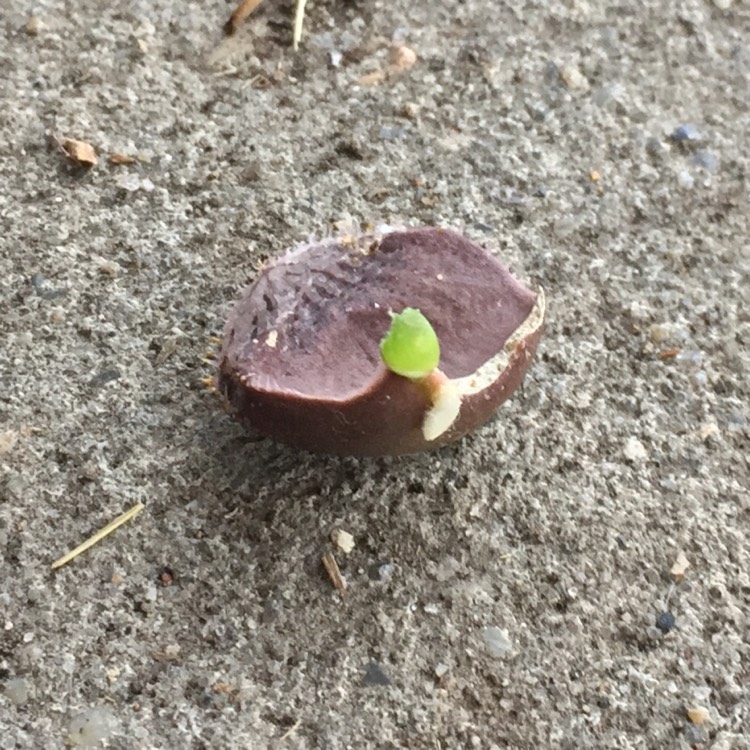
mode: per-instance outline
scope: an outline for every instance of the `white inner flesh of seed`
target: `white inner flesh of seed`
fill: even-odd
[[[462,398],[479,393],[494,383],[508,367],[516,347],[540,328],[544,320],[546,305],[544,290],[540,288],[533,308],[527,317],[508,339],[505,343],[502,350],[483,364],[471,375],[447,381],[440,386],[431,409],[427,411],[422,424],[422,431],[426,440],[431,441],[436,439],[450,428],[459,415]]]

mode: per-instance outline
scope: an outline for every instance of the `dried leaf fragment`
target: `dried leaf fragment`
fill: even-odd
[[[675,358],[682,351],[680,347],[671,347],[661,351],[657,356],[660,361],[664,361]]]
[[[111,152],[108,156],[108,162],[113,165],[127,165],[132,164],[136,162],[136,158],[132,156],[118,152]]]
[[[70,159],[78,165],[90,168],[97,164],[98,158],[95,149],[89,143],[69,138],[65,138],[61,145],[63,150]]]
[[[690,564],[683,551],[680,551],[671,569],[671,573],[676,583],[679,583],[683,581],[685,577],[685,573]]]
[[[328,552],[323,554],[321,560],[324,567],[334,588],[342,592],[343,592],[347,589],[346,583],[342,576],[336,560],[333,554]]]
[[[695,706],[688,709],[687,714],[688,718],[693,724],[700,725],[704,724],[710,721],[710,715],[708,709],[702,706]]]
[[[382,70],[378,70],[366,74],[357,79],[354,83],[359,86],[367,87],[376,86],[382,83],[386,80],[386,72]]]

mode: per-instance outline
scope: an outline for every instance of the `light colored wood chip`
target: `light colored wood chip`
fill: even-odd
[[[92,167],[97,164],[98,158],[95,149],[89,143],[69,138],[65,138],[61,144],[62,147],[67,156],[75,163],[88,168]]]
[[[136,158],[132,156],[125,154],[117,152],[111,152],[108,156],[108,160],[110,164],[115,165],[127,165],[132,164],[136,162]]]
[[[334,588],[342,592],[346,590],[347,586],[345,581],[341,574],[338,564],[333,554],[333,553],[328,552],[323,554],[321,559],[324,567]]]
[[[74,549],[51,564],[52,569],[57,569],[63,566],[96,544],[119,527],[139,514],[145,507],[143,503],[138,503],[107,525]]]
[[[671,573],[676,583],[680,583],[684,580],[686,571],[690,564],[683,551],[680,551],[671,569]]]
[[[346,554],[350,554],[355,545],[354,537],[349,533],[342,529],[334,529],[331,533],[331,541],[339,550]]]
[[[687,714],[688,718],[693,724],[700,725],[704,724],[710,721],[710,715],[708,709],[702,706],[695,706],[688,709]]]

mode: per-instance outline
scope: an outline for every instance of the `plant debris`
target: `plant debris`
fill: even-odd
[[[230,35],[234,34],[247,17],[253,13],[264,0],[241,0],[232,13],[224,28],[225,34]],[[304,20],[306,0],[295,0],[295,4],[293,20],[293,50],[298,49],[302,34]]]
[[[227,35],[234,34],[237,29],[252,12],[261,4],[262,0],[241,0],[224,26],[224,30]]]
[[[52,569],[57,569],[63,566],[96,544],[119,527],[139,514],[145,507],[143,503],[138,503],[127,511],[119,516],[78,546],[51,564]]]
[[[701,725],[710,721],[710,715],[708,709],[702,706],[694,706],[687,710],[687,716],[690,721],[691,722],[696,725]]]
[[[136,162],[136,158],[132,156],[118,152],[111,152],[108,156],[108,162],[113,165],[127,165],[132,164]]]
[[[683,551],[680,551],[671,569],[671,573],[676,583],[680,583],[684,580],[686,571],[690,564]]]
[[[90,168],[96,165],[98,161],[98,157],[93,146],[87,142],[69,138],[65,138],[61,141],[53,135],[53,138],[66,156],[73,162],[78,165],[86,168]]]
[[[342,529],[334,529],[331,534],[331,541],[339,550],[346,554],[350,554],[355,545],[354,537],[349,533]]]
[[[333,553],[328,552],[323,554],[321,560],[324,567],[334,588],[335,588],[343,593],[347,587],[345,580],[342,576],[336,560]]]

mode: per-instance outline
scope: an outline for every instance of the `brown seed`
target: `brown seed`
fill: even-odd
[[[343,243],[333,239],[294,250],[267,267],[238,303],[228,321],[218,362],[217,387],[234,416],[257,432],[307,450],[352,455],[390,455],[422,451],[458,439],[487,420],[520,383],[531,362],[543,328],[544,296],[525,289],[501,263],[479,246],[454,232],[429,227],[358,236]],[[400,312],[405,307],[418,307],[434,327],[441,345],[440,370],[417,382],[395,374],[386,368],[380,357],[380,342],[390,326],[389,310]],[[267,342],[270,331],[276,331],[272,348]]]

